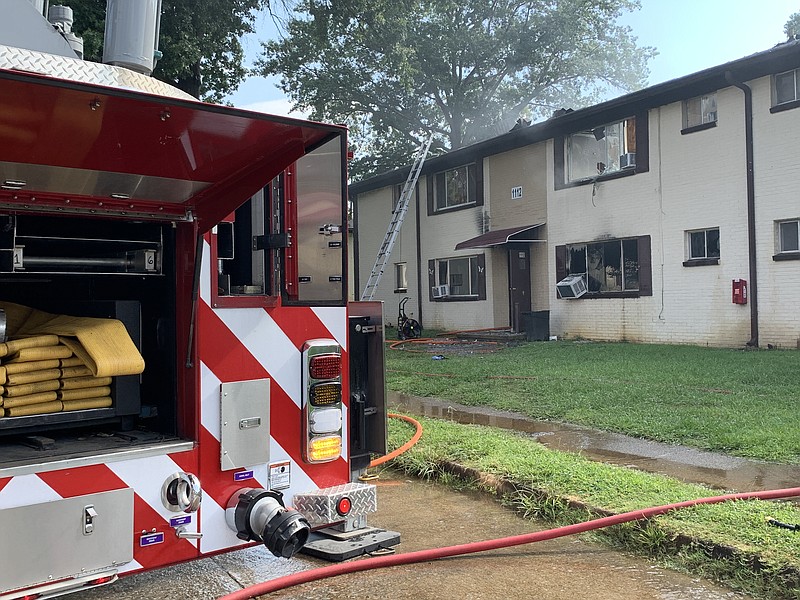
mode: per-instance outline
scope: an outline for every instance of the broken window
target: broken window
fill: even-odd
[[[639,291],[639,267],[638,244],[637,239],[624,239],[582,244],[567,245],[567,259],[566,270],[568,275],[583,275],[590,293],[634,291]]]
[[[636,139],[636,126],[635,117],[621,121],[599,126],[589,130],[573,134],[568,137],[566,147],[567,176],[569,181],[585,180],[635,167]]]

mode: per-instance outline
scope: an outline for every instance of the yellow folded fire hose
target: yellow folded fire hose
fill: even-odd
[[[144,369],[144,362],[123,324],[119,320],[88,317],[77,317],[65,315],[55,315],[9,302],[0,302],[0,308],[6,312],[8,326],[7,333],[10,338],[33,338],[5,342],[5,349],[0,344],[0,357],[9,354],[9,344],[12,352],[16,352],[54,346],[59,347],[66,346],[71,352],[57,358],[68,358],[74,353],[97,377],[140,374]],[[33,344],[35,339],[37,346],[18,348],[18,342]],[[53,335],[58,336],[56,340],[51,339]],[[46,344],[44,338],[49,338]]]
[[[51,314],[8,302],[0,302],[0,307],[6,314],[8,335],[13,339],[0,344],[0,417],[22,417],[49,413],[112,407],[113,401],[111,395],[112,376],[140,374],[144,368],[144,362],[123,324],[117,320]]]

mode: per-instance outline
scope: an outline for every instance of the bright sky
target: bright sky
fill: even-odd
[[[620,22],[631,27],[640,45],[655,46],[659,53],[650,63],[649,85],[656,84],[765,50],[785,40],[783,28],[790,15],[800,11],[800,0],[642,0],[642,9],[622,18]],[[277,79],[249,78],[228,100],[238,107],[278,114],[287,114],[291,104],[276,86]],[[261,50],[258,40],[269,39],[277,34],[269,16],[261,16],[257,23],[258,33],[243,40],[248,59],[251,63]]]

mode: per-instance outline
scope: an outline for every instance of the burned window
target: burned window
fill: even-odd
[[[625,120],[595,127],[595,128],[570,135],[567,139],[566,149],[567,178],[569,182],[585,180],[635,167],[636,139],[636,118],[630,118]]]
[[[566,270],[568,275],[583,275],[590,293],[639,291],[639,267],[638,244],[637,239],[627,239],[592,243],[568,245]]]

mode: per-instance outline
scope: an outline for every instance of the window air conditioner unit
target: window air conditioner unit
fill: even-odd
[[[620,156],[620,169],[631,169],[636,167],[636,153],[627,153]]]
[[[446,297],[449,295],[449,285],[439,285],[432,287],[432,295],[434,299],[438,299]]]
[[[573,299],[578,298],[587,293],[587,287],[583,275],[570,275],[563,279],[557,283],[557,289],[560,297],[564,299]]]

